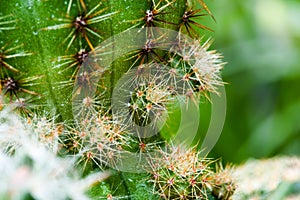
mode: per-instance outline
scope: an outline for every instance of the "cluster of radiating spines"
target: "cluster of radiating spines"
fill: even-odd
[[[87,96],[86,96],[82,99],[74,100],[73,109],[73,114],[78,120],[79,121],[83,121],[83,122],[88,119],[98,115],[98,111],[99,112],[104,109],[103,108],[102,103],[103,105],[103,100],[101,97],[101,95],[93,97]]]
[[[163,55],[160,49],[161,47],[162,49],[163,45],[167,45],[168,44],[164,44],[163,41],[160,41],[161,38],[157,38],[153,37],[154,38],[148,37],[147,38],[147,39],[141,48],[129,53],[128,60],[132,60],[132,65],[129,67],[131,68],[135,66],[139,66],[151,62],[163,64],[165,63],[165,61],[163,57]]]
[[[2,97],[1,108],[5,104],[14,104],[15,108],[23,113],[29,112],[27,104],[28,105],[33,98],[38,95],[36,92],[32,91],[28,88],[36,84],[35,81],[40,78],[40,76],[26,77],[19,71],[18,67],[12,66],[10,63],[10,59],[27,56],[31,55],[31,53],[27,53],[19,50],[23,45],[19,45],[12,47],[8,47],[8,44],[5,45],[0,48],[0,92]]]
[[[139,126],[145,126],[151,123],[152,119],[156,125],[157,122],[166,110],[166,104],[170,95],[170,92],[167,87],[160,83],[151,82],[147,84],[140,84],[132,91],[130,99],[128,105],[127,105],[129,110],[130,116],[130,121],[135,122]]]
[[[111,17],[118,12],[114,12],[110,13],[102,14],[109,9],[107,8],[101,9],[101,2],[94,7],[88,10],[83,0],[77,1],[78,13],[77,17],[71,17],[69,16],[72,4],[72,0],[70,0],[68,4],[67,14],[67,18],[60,18],[55,20],[63,23],[43,28],[43,30],[52,30],[63,29],[67,28],[72,30],[70,32],[63,42],[64,43],[68,41],[67,47],[67,51],[77,38],[79,40],[79,44],[81,47],[83,43],[82,41],[83,39],[92,51],[94,47],[91,41],[90,37],[95,37],[101,40],[104,38],[101,35],[100,31],[93,27],[93,25],[100,22],[111,18]]]
[[[63,123],[56,123],[57,117],[50,117],[49,114],[39,114],[37,110],[35,113],[25,119],[27,121],[23,123],[26,124],[27,128],[30,132],[34,133],[36,138],[38,138],[39,142],[54,153],[58,153],[61,149],[62,147],[60,143],[60,136],[64,134],[65,128]]]
[[[210,28],[197,22],[197,18],[205,16],[206,14],[201,13],[202,10],[200,9],[194,10],[190,9],[190,10],[185,11],[182,17],[182,19],[180,25],[180,32],[181,30],[183,34],[184,33],[186,32],[190,37],[194,38],[198,38],[199,36],[199,35],[195,29],[195,27],[212,31]]]
[[[180,28],[179,30],[183,33],[187,34],[192,38],[200,38],[199,30],[196,29],[202,29],[206,30],[213,31],[212,29],[200,23],[199,20],[203,17],[210,15],[214,21],[215,19],[210,10],[204,1],[205,0],[198,0],[199,5],[200,3],[201,8],[196,8],[197,6],[193,5],[193,2],[188,0],[187,3],[187,8],[183,15],[179,26]]]
[[[232,166],[228,165],[224,168],[222,165],[217,163],[216,166],[216,171],[213,178],[214,187],[212,193],[219,199],[224,200],[231,199],[230,197],[233,195],[237,187],[237,186],[235,183],[234,177],[233,174],[234,173],[233,168]]]
[[[135,24],[130,28],[138,27],[142,26],[142,28],[146,27],[164,27],[164,25],[171,25],[175,27],[179,27],[180,31],[185,31],[189,36],[198,38],[199,36],[195,27],[212,31],[213,30],[204,25],[198,22],[199,18],[206,16],[207,14],[214,17],[203,0],[199,0],[200,7],[202,8],[194,10],[195,5],[191,5],[190,1],[187,1],[187,9],[182,16],[179,23],[172,22],[165,19],[167,15],[171,13],[165,11],[168,7],[172,7],[172,4],[176,2],[176,0],[168,1],[158,0],[160,1],[152,0],[150,8],[144,11],[144,16],[140,18],[135,20],[131,20],[130,22]],[[206,13],[202,13],[202,11],[206,11]],[[150,30],[155,31],[155,28]],[[151,35],[153,32],[148,33]]]
[[[1,111],[1,127],[0,140],[1,138],[0,146],[4,152],[8,154],[14,153],[24,143],[23,139],[26,140],[31,139],[35,141],[44,147],[50,152],[57,153],[61,147],[59,143],[59,136],[63,133],[64,129],[63,125],[54,121],[57,119],[54,117],[49,117],[49,114],[44,114],[36,112],[26,116],[27,117],[21,116],[23,117],[18,116],[13,113],[11,108],[7,107]]]
[[[212,165],[215,161],[210,160],[206,158],[202,158],[199,156],[200,152],[193,148],[187,149],[181,146],[171,146],[166,150],[162,150],[160,159],[156,158],[151,160],[152,168],[151,177],[150,181],[153,185],[153,193],[158,194],[163,199],[207,199],[214,196],[220,199],[226,199],[225,194],[220,192],[220,188],[226,187],[231,180],[229,176],[223,176],[223,171],[217,172],[217,178]],[[226,194],[228,194],[228,198],[232,194],[232,190]]]
[[[4,199],[81,199],[88,199],[85,193],[88,188],[94,183],[108,176],[104,173],[98,173],[91,175],[87,178],[81,179],[77,171],[74,167],[74,159],[58,157],[55,151],[47,145],[50,144],[44,140],[48,136],[51,144],[54,139],[61,131],[53,122],[39,117],[31,119],[25,122],[15,115],[11,113],[11,110],[7,109],[0,112],[0,165],[0,196]]]
[[[63,74],[65,71],[67,74],[71,74],[67,72],[71,72],[72,73],[67,79],[56,83],[56,87],[60,89],[61,88],[72,88],[74,85],[74,80],[77,76],[79,69],[82,64],[86,59],[88,55],[88,51],[84,49],[80,49],[77,53],[72,54],[63,56],[59,56],[57,60],[58,64],[54,65],[53,67],[54,69],[58,69],[58,74]]]
[[[41,76],[29,77],[22,77],[14,79],[12,76],[4,76],[1,80],[0,91],[2,94],[4,98],[3,99],[2,106],[5,105],[9,105],[13,106],[14,109],[20,113],[25,115],[26,116],[32,114],[30,107],[36,107],[34,106],[30,106],[34,100],[34,97],[36,97],[40,95],[34,91],[27,89],[37,84],[39,84],[35,81],[41,78]]]
[[[167,83],[163,75],[165,69],[157,69],[154,63],[146,65],[141,65],[137,68],[131,70],[122,77],[115,89],[113,95],[113,111],[116,118],[129,130],[135,133],[140,137],[148,137],[157,133],[157,126],[164,123],[164,120],[167,114],[167,106],[173,99]]]
[[[213,50],[208,50],[212,41],[209,40],[202,44],[200,40],[197,39],[189,40],[184,39],[179,41],[180,46],[175,46],[174,54],[173,52],[168,55],[169,62],[170,66],[169,76],[170,80],[180,94],[188,97],[192,97],[198,93],[208,95],[207,93],[217,93],[217,87],[224,84],[220,76],[220,72],[223,67],[224,63],[220,54]]]
[[[59,73],[63,73],[65,71],[72,69],[73,73],[69,78],[72,79],[75,77],[79,69],[79,68],[87,58],[88,54],[88,51],[85,49],[80,49],[77,53],[69,55],[62,56],[58,57],[58,60],[59,64],[55,65],[54,68],[61,68],[61,72],[60,70]]]
[[[118,159],[120,159],[120,154],[123,150],[123,149],[129,141],[130,137],[126,136],[126,132],[122,126],[117,122],[113,120],[111,116],[107,113],[101,113],[101,111],[98,111],[99,113],[84,120],[76,126],[72,127],[67,127],[64,133],[60,138],[63,145],[62,151],[67,151],[68,154],[72,154],[76,157],[78,157],[77,161],[77,165],[83,168],[84,171],[88,167],[97,167],[101,169],[108,167],[112,167],[117,168]]]
[[[173,5],[172,4],[177,0],[168,1],[160,0],[157,2],[156,0],[152,0],[150,8],[144,11],[144,16],[138,19],[134,19],[129,21],[134,24],[131,28],[140,27],[144,28],[145,27],[157,27],[165,24],[169,24],[176,25],[176,24],[163,19],[162,15],[163,16],[167,14],[169,14],[163,10]]]

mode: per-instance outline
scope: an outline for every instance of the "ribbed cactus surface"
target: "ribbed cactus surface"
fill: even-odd
[[[215,20],[204,0],[68,0],[64,1],[36,0],[0,1],[0,62],[1,96],[0,100],[1,120],[1,163],[9,162],[15,171],[4,175],[4,180],[12,181],[20,176],[27,184],[0,188],[0,198],[17,199],[50,199],[41,192],[51,186],[51,192],[57,192],[56,199],[160,199],[229,199],[235,189],[229,168],[224,169],[212,160],[205,157],[194,147],[184,145],[184,135],[173,139],[173,133],[162,134],[161,129],[171,118],[171,114],[180,108],[196,109],[201,98],[210,99],[210,93],[218,93],[218,86],[224,85],[219,73],[224,65],[219,54],[209,49],[211,41],[201,41],[202,33],[212,30],[200,21],[205,17]],[[43,184],[50,175],[42,170],[56,171],[58,166],[65,159],[68,166],[54,177],[53,185]],[[39,165],[45,165],[45,157],[55,164],[51,167],[37,169]],[[32,185],[39,176],[44,176],[36,190]],[[70,193],[74,186],[78,186],[78,193]],[[14,122],[7,120],[5,116],[15,118]],[[2,164],[1,171],[10,170]],[[38,143],[36,155],[33,146]],[[72,173],[72,169],[80,173]],[[62,181],[69,186],[63,186]],[[65,174],[68,178],[61,177]],[[103,181],[110,174],[109,178]]]

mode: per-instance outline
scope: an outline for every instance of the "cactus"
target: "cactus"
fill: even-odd
[[[299,157],[295,156],[278,156],[270,159],[254,160],[256,159],[249,160],[245,163],[240,166],[238,166],[232,176],[238,183],[239,187],[238,187],[236,192],[232,198],[237,200],[242,199],[272,199],[276,200],[283,199],[299,199],[300,195],[300,170],[299,172],[300,165],[300,161]]]
[[[10,131],[9,137],[24,137],[14,133],[22,132],[29,137],[22,142],[4,139],[1,143],[1,162],[12,163],[14,170],[12,177],[35,171],[35,165],[45,165],[25,150],[47,152],[43,156],[54,160],[60,165],[60,159],[75,158],[69,163],[73,168],[68,168],[55,178],[53,193],[61,187],[66,188],[54,198],[60,199],[71,198],[77,199],[89,197],[99,199],[229,199],[235,189],[229,168],[213,167],[214,161],[205,157],[194,147],[182,145],[173,140],[172,133],[162,134],[160,131],[164,123],[169,120],[170,110],[178,108],[178,100],[187,107],[198,105],[200,98],[209,98],[209,93],[218,93],[218,86],[223,85],[219,74],[224,64],[219,53],[208,50],[212,41],[201,41],[203,31],[212,31],[199,21],[204,17],[214,18],[204,0],[151,0],[137,1],[115,0],[103,1],[81,0],[73,1],[19,0],[1,2],[0,15],[0,74],[2,95],[0,99],[1,119],[1,134]],[[6,121],[5,116],[9,119],[8,108],[19,114],[16,120],[22,128]],[[63,173],[70,174],[73,169],[80,174],[82,180],[63,177]],[[28,186],[25,195],[33,198],[44,198]],[[110,171],[110,177],[102,182],[95,183],[95,177],[100,170],[102,179]],[[32,165],[17,164],[18,160],[28,158],[34,160]],[[68,193],[78,186],[78,194]],[[5,197],[11,189],[0,191]],[[61,186],[62,181],[70,187]],[[35,174],[44,173],[42,169]],[[14,196],[6,198],[20,198]]]
[[[25,122],[20,117],[11,113],[11,110],[5,109],[0,114],[1,125],[0,126],[0,162],[1,164],[0,199],[78,199],[89,199],[85,191],[93,184],[107,177],[107,173],[98,172],[83,178],[74,170],[74,159],[66,158],[61,158],[56,155],[56,147],[58,144],[54,137],[45,142],[46,134],[50,135],[49,131],[52,131],[51,134],[55,134],[60,131],[56,123],[40,116],[32,121]]]

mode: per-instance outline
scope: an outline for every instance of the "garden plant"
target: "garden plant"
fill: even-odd
[[[0,11],[0,146],[0,199],[172,199],[247,199],[250,195],[238,188],[238,182],[242,169],[222,164],[220,158],[210,158],[208,154],[218,139],[224,122],[226,107],[226,97],[221,72],[225,64],[222,60],[222,55],[210,47],[213,42],[212,38],[207,38],[214,30],[203,23],[203,19],[217,21],[207,3],[202,0],[17,0],[6,1],[1,0]],[[207,134],[200,139],[196,137],[199,126],[200,110],[203,102],[210,103],[212,108],[212,122]],[[296,158],[291,171],[300,166]],[[297,184],[289,184],[288,188],[297,187]],[[275,193],[273,197],[279,196],[283,193]]]

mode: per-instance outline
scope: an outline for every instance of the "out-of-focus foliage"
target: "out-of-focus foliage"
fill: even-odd
[[[295,155],[300,155],[300,38],[300,0],[235,0],[217,1],[209,1],[209,5],[216,18],[216,24],[210,21],[211,25],[215,32],[210,34],[215,40],[214,47],[224,55],[224,60],[228,63],[224,69],[222,76],[225,82],[230,83],[226,86],[227,98],[227,116],[223,132],[212,154],[222,156],[225,161],[240,162],[250,157],[262,158],[280,154]]]

